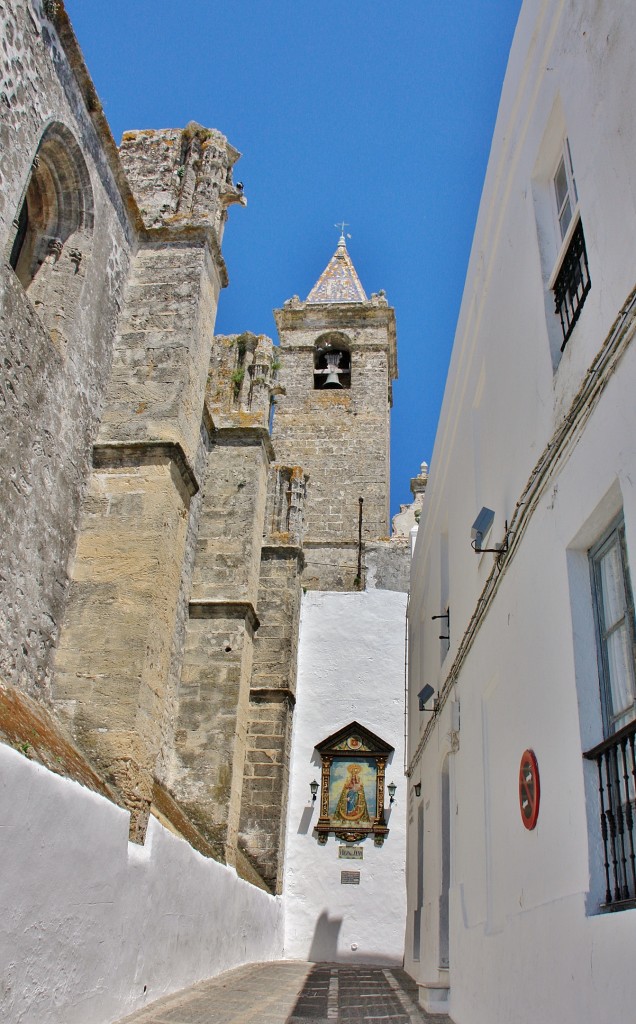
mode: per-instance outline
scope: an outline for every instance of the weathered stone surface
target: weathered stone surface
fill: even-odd
[[[81,142],[81,159],[89,174],[92,197],[91,247],[76,272],[69,255],[74,240],[64,238],[59,259],[66,269],[58,291],[40,288],[47,266],[26,290],[8,264],[0,268],[0,340],[3,358],[0,385],[0,429],[3,472],[0,493],[0,528],[3,538],[0,577],[0,672],[6,681],[48,697],[51,653],[58,635],[68,584],[68,565],[74,549],[81,496],[89,474],[90,455],[111,360],[115,325],[134,239],[134,214],[129,214],[123,174],[117,175],[115,147],[98,104],[90,109],[86,100],[92,87],[63,11],[55,27],[33,7],[10,1],[2,5],[2,40],[3,100],[0,104],[0,229],[5,260],[9,258],[16,233],[16,223],[40,141],[48,124],[62,122],[68,135]]]
[[[126,289],[126,302],[118,328],[113,366],[98,438],[100,444],[125,444],[137,441],[158,440],[178,444],[189,462],[194,463],[198,447],[209,361],[210,327],[214,322],[221,283],[216,265],[205,242],[174,238],[171,244],[165,241],[149,242],[136,255]]]
[[[228,206],[236,202],[246,205],[242,190],[235,188],[232,182],[232,168],[240,155],[219,131],[191,122],[183,129],[129,131],[124,134],[120,150],[122,162],[147,228],[178,227],[185,223],[211,225],[220,244],[227,215]]]
[[[409,593],[411,556],[409,538],[394,537],[388,541],[370,542],[365,545],[364,556],[366,589],[372,589],[394,591],[405,593]]]
[[[255,637],[247,736],[247,750],[241,803],[240,842],[274,892],[281,892],[285,844],[285,831],[292,718],[296,685],[298,633],[301,593],[300,581],[303,563],[301,548],[268,543],[262,550],[258,606],[261,625]]]
[[[120,791],[133,816],[130,828],[144,830],[151,799],[155,765],[160,747],[160,727],[168,676],[186,533],[189,494],[169,458],[159,457],[155,463],[93,473],[80,527],[71,591],[57,655],[53,694],[60,713],[67,719],[78,744],[91,752],[107,778]]]
[[[207,404],[211,417],[218,429],[232,427],[237,429],[255,427],[268,428],[271,393],[276,384],[277,371],[271,338],[246,332],[239,335],[215,336],[210,363],[207,391]]]
[[[71,741],[68,735],[48,710],[17,688],[0,686],[0,740],[18,750],[28,759],[43,765],[51,771],[79,782],[84,786],[116,802],[118,798],[116,793],[108,786],[82,753]]]
[[[269,457],[260,428],[221,431],[213,437],[199,517],[182,672],[177,695],[174,747],[167,782],[172,793],[186,806],[203,834],[232,861],[237,848],[251,671],[254,627],[258,625],[256,611]]]
[[[395,349],[395,323],[393,311],[381,295],[364,302],[312,304],[293,299],[274,313],[280,336],[280,381],[282,392],[277,398],[272,437],[278,460],[300,465],[309,477],[305,513],[306,566],[302,582],[307,588],[345,590],[364,585],[357,571],[360,498],[363,498],[362,521],[362,542],[388,536],[389,454],[389,419],[392,380],[397,376]],[[347,351],[351,359],[350,386],[318,389],[314,373],[317,351],[324,347]]]

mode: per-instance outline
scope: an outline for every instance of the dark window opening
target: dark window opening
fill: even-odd
[[[28,205],[27,199],[25,198],[17,220],[17,230],[10,256],[9,262],[14,271],[17,269],[18,264],[25,242],[29,226]]]
[[[93,226],[93,200],[89,174],[83,155],[73,135],[64,125],[53,123],[45,130],[34,159],[19,211],[14,222],[15,233],[8,254],[8,262],[40,313],[59,304],[61,294],[70,299],[67,308],[74,303],[85,268],[83,261],[90,249]]]

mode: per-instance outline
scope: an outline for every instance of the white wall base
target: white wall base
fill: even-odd
[[[283,927],[282,902],[240,879],[233,869],[204,857],[151,818],[144,847],[128,843],[128,813],[77,783],[54,774],[7,746],[0,745],[0,996],[0,1020],[12,1024],[107,1024],[159,997],[246,962],[278,958],[282,953]]]
[[[432,983],[430,984],[419,984],[419,1003],[427,1013],[448,1013],[450,998],[450,985],[442,983]]]

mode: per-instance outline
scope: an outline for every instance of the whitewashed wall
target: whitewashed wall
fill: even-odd
[[[405,831],[406,787],[403,775],[405,594],[376,590],[357,594],[309,592],[302,599],[297,693],[292,750],[284,891],[285,909],[285,956],[339,962],[402,964],[405,922]],[[397,784],[396,800],[390,811],[388,794],[385,801],[390,832],[382,847],[376,848],[371,837],[363,841],[363,861],[339,860],[338,843],[332,834],[323,847],[312,832],[319,816],[319,799],[312,805],[309,783],[314,779],[320,781],[320,759],[313,747],[354,719],[396,748],[386,772],[386,781]],[[341,870],[360,870],[360,885],[341,884]]]
[[[152,819],[144,847],[128,843],[128,813],[78,784],[60,777],[5,746],[0,747],[0,1020],[19,1024],[108,1024],[165,994],[245,962],[272,959],[282,955],[282,903],[238,878],[233,870],[204,857]]]
[[[496,511],[490,542],[501,541],[543,450],[556,436],[589,369],[636,285],[636,144],[633,4],[621,0],[611,3],[525,0],[513,45],[486,179],[413,564],[410,615],[410,797],[413,823],[409,832],[407,967],[420,984],[425,1003],[450,984],[449,1010],[456,1024],[532,1024],[538,1020],[563,1022],[632,1020],[636,1003],[636,976],[631,966],[636,940],[636,910],[600,914],[603,886],[593,767],[581,755],[603,737],[587,551],[622,507],[633,580],[636,569],[636,349],[631,334],[596,406],[552,468],[538,497],[528,507],[528,524],[421,757],[416,752],[431,715],[418,712],[416,693],[426,683],[442,690],[493,565],[493,555],[478,556],[470,549],[471,525],[483,505]],[[549,278],[559,252],[550,209],[550,179],[566,134],[572,153],[593,286],[562,357],[556,347]],[[448,971],[440,965],[440,899],[442,895],[442,771],[446,757],[450,776],[450,934]],[[518,766],[524,749],[533,748],[539,763],[542,797],[537,827],[529,833],[522,825],[518,799]],[[449,603],[452,612],[449,653],[438,642],[439,622],[430,622]],[[419,952],[413,934],[420,869],[424,883]],[[451,703],[461,706],[459,734],[454,734]],[[417,836],[418,811],[423,814],[423,850]]]

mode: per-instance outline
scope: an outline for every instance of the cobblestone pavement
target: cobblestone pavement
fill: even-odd
[[[439,1024],[453,1024],[447,1016],[426,1014],[417,1004],[417,988],[402,970],[369,965],[348,966],[290,961],[276,961],[243,966],[157,1001],[125,1019],[120,1024]]]

